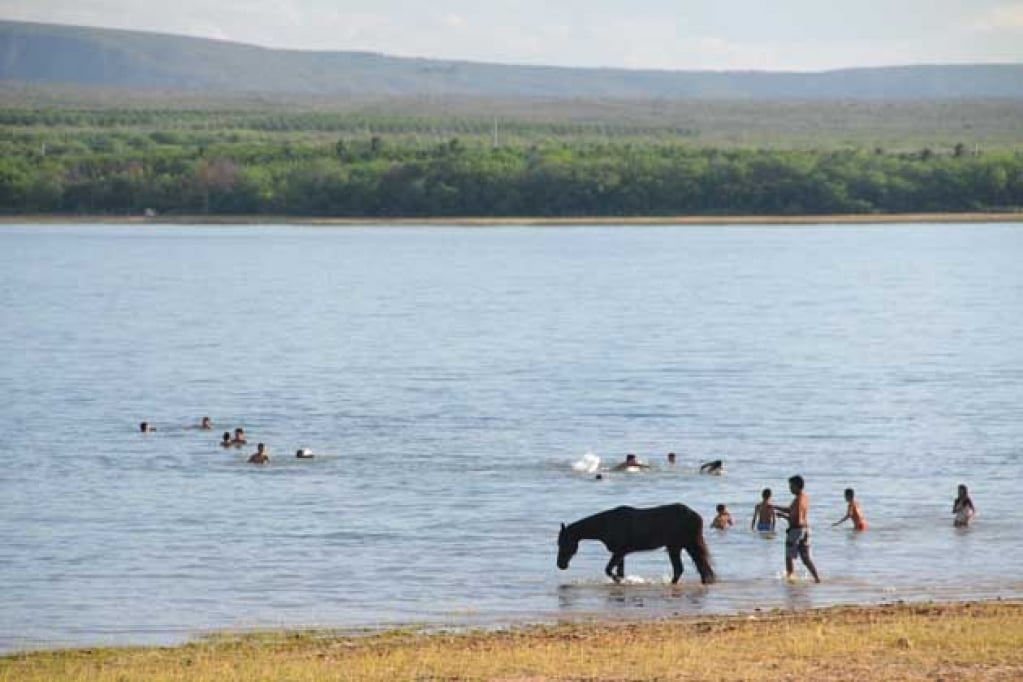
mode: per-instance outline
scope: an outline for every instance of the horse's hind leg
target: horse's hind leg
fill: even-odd
[[[624,575],[624,554],[614,553],[605,568],[605,574],[617,583],[621,581]],[[613,571],[617,566],[617,574]]]
[[[708,584],[715,582],[716,578],[710,560],[709,554],[701,535],[695,540],[684,547],[692,559],[700,574],[702,584]]]
[[[673,569],[672,584],[676,584],[679,580],[683,572],[684,568],[681,556],[681,547],[668,547],[668,553]]]

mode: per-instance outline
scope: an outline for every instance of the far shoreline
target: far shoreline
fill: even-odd
[[[406,217],[385,218],[311,217],[276,215],[186,215],[126,216],[90,214],[84,215],[67,215],[49,214],[0,216],[0,225],[64,225],[68,224],[150,226],[195,225],[224,226],[259,225],[279,225],[341,227],[421,227],[444,226],[484,227],[521,226],[525,227],[566,226],[792,226],[858,225],[983,223],[1023,223],[1023,210],[1014,212],[922,213],[887,214],[783,215],[720,215],[553,217]]]

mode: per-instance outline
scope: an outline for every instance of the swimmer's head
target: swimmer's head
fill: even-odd
[[[673,452],[669,452],[667,455],[667,461],[673,465],[676,461],[676,454]]]
[[[599,473],[597,473],[595,477],[595,480],[603,480],[603,474]]]
[[[231,434],[229,431],[225,431],[222,436],[222,440],[225,442],[229,442],[231,439]]]
[[[799,475],[794,475],[788,479],[790,490],[794,493],[799,493],[804,489],[805,485],[804,479]]]
[[[204,416],[201,421],[201,428],[208,429],[212,427],[212,423],[210,417]]]
[[[855,492],[854,494],[854,489],[850,488],[846,488],[844,492],[844,496],[847,501],[852,501],[854,498]]]
[[[262,453],[265,451],[265,444],[263,443],[258,443],[257,446],[257,452]]]
[[[771,498],[772,494],[772,490],[769,488],[764,488],[762,491],[761,496],[762,494],[762,499],[766,501],[767,500]]]
[[[239,436],[244,434],[244,429],[240,427],[238,427],[234,430],[235,436]]]
[[[140,425],[140,431],[144,433],[145,432],[149,431],[149,427],[148,422],[141,422]]]
[[[726,510],[726,505],[722,504],[718,504],[716,507],[717,512],[720,514],[720,513],[724,513]]]
[[[968,489],[966,485],[964,484],[959,484],[958,489],[958,494],[961,498],[968,495]]]
[[[626,454],[626,463],[631,464],[635,464],[637,459],[635,454]]]

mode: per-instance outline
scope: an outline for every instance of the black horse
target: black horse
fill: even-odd
[[[705,585],[716,581],[708,550],[703,537],[703,521],[701,515],[682,504],[672,504],[646,509],[638,509],[622,506],[596,514],[566,526],[562,524],[558,539],[559,552],[557,559],[558,569],[565,570],[578,549],[579,541],[587,539],[601,541],[612,554],[604,572],[617,583],[624,577],[624,556],[631,552],[666,547],[674,570],[672,584],[677,583],[683,571],[681,550],[685,549],[694,562]]]

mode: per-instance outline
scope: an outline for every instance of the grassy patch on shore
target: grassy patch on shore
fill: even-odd
[[[328,680],[772,680],[787,679],[830,680],[854,679],[871,680],[1006,680],[1023,678],[1023,602],[832,608],[812,611],[638,622],[598,622],[452,634],[394,631],[362,636],[313,631],[222,636],[174,648],[93,649],[24,653],[0,658],[0,681],[61,680],[111,682],[123,680],[193,681]]]

